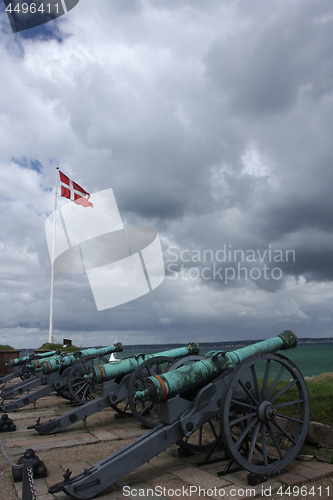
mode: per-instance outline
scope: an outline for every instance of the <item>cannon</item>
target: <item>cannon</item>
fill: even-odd
[[[137,390],[143,387],[144,380],[151,375],[161,375],[169,369],[177,359],[182,359],[186,362],[203,358],[199,356],[199,346],[195,343],[190,343],[186,346],[152,354],[137,354],[131,357],[112,363],[102,365],[86,366],[85,358],[77,361],[72,367],[68,377],[68,388],[74,400],[82,405],[52,420],[40,424],[40,418],[36,424],[27,428],[34,428],[41,434],[54,434],[74,423],[110,406],[121,416],[134,416],[147,427],[153,427],[155,423],[157,406],[149,402],[145,404],[134,400],[134,395]],[[94,399],[93,395],[97,394],[96,384],[102,394]],[[127,402],[123,408],[119,404],[127,398]]]
[[[35,360],[39,360],[43,358],[52,357],[56,355],[60,354],[60,350],[55,350],[51,351],[48,351],[44,353],[35,354],[31,354],[27,356],[21,357],[23,358],[18,358],[11,360],[10,361],[7,365],[11,367],[21,366],[29,361]]]
[[[9,367],[14,368],[13,372],[5,376],[0,379],[0,384],[3,384],[12,380],[18,377],[23,381],[33,376],[31,370],[27,370],[27,365],[33,360],[47,357],[52,356],[58,353],[58,351],[48,351],[48,352],[37,354],[32,354],[25,356],[21,358],[17,358],[9,361],[9,363],[6,363],[6,366],[11,366]]]
[[[0,398],[3,400],[12,399],[41,385],[45,385],[47,381],[47,377],[40,370],[42,361],[46,358],[52,359],[56,355],[60,355],[60,350],[50,351],[46,353],[36,355],[32,354],[18,359],[12,360],[14,365],[14,375],[20,377],[21,381],[7,387],[3,387],[0,394]],[[63,353],[64,356],[67,353]]]
[[[30,359],[28,356],[21,368],[24,375],[22,381],[3,389],[0,394],[0,396],[3,400],[12,399],[17,396],[19,396],[41,385],[45,385],[47,382],[47,377],[42,370],[42,364],[45,359],[44,355],[33,356]],[[50,360],[65,357],[69,353],[58,351],[51,351],[51,355],[45,356]]]
[[[41,361],[41,371],[45,379],[44,381],[40,374],[39,382],[35,380],[29,383],[29,381],[22,387],[20,387],[20,391],[25,392],[29,391],[35,384],[40,385],[41,381],[45,384],[36,390],[6,404],[2,404],[1,409],[7,412],[15,411],[22,407],[34,402],[43,397],[54,392],[56,392],[66,399],[72,399],[68,389],[68,377],[72,365],[79,359],[84,359],[91,364],[102,362],[107,363],[107,359],[103,357],[104,355],[122,351],[124,346],[120,343],[116,343],[109,347],[87,349],[73,353],[62,353],[51,357],[47,360]]]
[[[288,358],[276,353],[277,350],[295,348],[297,344],[297,336],[288,330],[275,337],[231,352],[215,351],[208,353],[203,360],[194,361],[166,373],[145,379],[145,388],[135,394],[140,401],[146,398],[158,404],[160,423],[135,441],[73,478],[67,472],[63,481],[50,487],[49,493],[63,491],[74,499],[90,499],[173,444],[177,443],[194,451],[206,450],[209,457],[218,444],[222,444],[229,460],[228,467],[234,462],[250,472],[267,478],[288,466],[299,452],[306,435],[309,419],[309,400],[305,381],[297,368]],[[204,425],[214,429],[212,441],[203,440]],[[282,425],[281,421],[295,424],[296,428],[294,432]],[[278,436],[280,432],[287,444],[280,446]],[[288,409],[293,409],[293,416],[288,416]],[[218,425],[219,433],[215,430]]]
[[[46,385],[48,381],[47,374],[48,376],[48,371],[47,367],[51,362],[51,366],[55,366],[58,368],[51,371],[60,371],[63,363],[64,363],[63,368],[70,363],[64,358],[70,357],[70,362],[74,363],[73,357],[80,356],[80,353],[86,356],[86,351],[92,351],[88,350],[72,353],[62,352],[59,350],[53,352],[48,357],[46,368],[42,369],[42,364],[45,360],[43,355],[33,356],[31,358],[27,357],[27,359],[24,363],[24,373],[26,374],[31,373],[31,377],[26,376],[23,381],[9,387],[5,388],[1,391],[0,396],[3,400],[13,399],[14,397],[19,396],[41,385]],[[68,391],[65,391],[60,388],[56,389],[59,394],[68,399],[69,398]]]

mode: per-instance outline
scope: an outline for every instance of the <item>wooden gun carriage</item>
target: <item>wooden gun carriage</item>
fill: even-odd
[[[69,473],[64,475],[64,480],[48,489],[50,493],[63,491],[73,499],[90,499],[176,442],[191,451],[207,452],[207,459],[218,446],[222,444],[229,461],[226,471],[234,461],[251,473],[267,477],[278,473],[292,462],[300,450],[306,435],[309,419],[309,400],[306,385],[300,371],[288,358],[276,353],[277,350],[285,350],[297,347],[297,336],[289,330],[276,337],[230,352],[212,351],[203,358],[185,363],[166,373],[146,378],[144,389],[136,392],[135,396],[137,400],[157,405],[159,413],[159,423],[144,435],[75,477],[71,478]],[[204,438],[205,426],[212,430],[212,439],[207,442]],[[279,444],[281,436],[286,440],[284,446]],[[295,428],[292,432],[289,428],[291,422]]]

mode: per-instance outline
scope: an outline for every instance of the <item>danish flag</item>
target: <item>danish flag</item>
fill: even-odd
[[[88,201],[91,195],[86,191],[79,185],[70,179],[64,174],[59,170],[61,187],[61,196],[65,197],[71,200],[75,203],[84,207],[93,207],[92,203]]]

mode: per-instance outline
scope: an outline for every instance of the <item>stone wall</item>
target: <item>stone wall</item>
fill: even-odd
[[[12,359],[20,358],[19,357],[21,351],[19,350],[0,350],[0,375],[5,375],[11,373],[13,369],[8,366],[4,366]]]

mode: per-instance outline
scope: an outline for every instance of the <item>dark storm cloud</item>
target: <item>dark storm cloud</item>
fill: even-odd
[[[259,13],[258,18],[252,18],[247,27],[234,35],[214,43],[206,56],[207,74],[217,87],[229,97],[232,108],[242,114],[249,113],[254,118],[264,119],[266,115],[277,113],[281,114],[295,104],[301,87],[310,83],[313,96],[319,96],[323,93],[332,91],[332,69],[331,59],[333,44],[331,34],[332,20],[328,17],[331,12],[330,2],[324,1],[315,4],[307,2],[282,2],[274,6],[275,11],[266,16]]]
[[[133,302],[97,314],[86,275],[55,275],[55,337],[72,336],[77,345],[87,345],[92,337],[106,344],[116,336],[125,343],[148,342],[209,340],[266,337],[288,328],[302,329],[303,335],[329,336],[332,331],[332,150],[332,28],[331,1],[242,2],[185,0],[134,2],[100,0],[98,8],[91,2],[82,2],[58,26],[62,43],[54,39],[5,40],[1,47],[7,81],[2,93],[3,174],[1,187],[3,195],[2,256],[4,262],[5,306],[1,332],[9,342],[13,331],[19,347],[27,335],[41,345],[47,336],[48,328],[50,263],[44,235],[44,220],[53,208],[54,167],[59,163],[64,172],[92,193],[112,186],[124,224],[152,226],[159,232],[166,264],[174,264],[161,286]],[[219,262],[215,255],[225,247],[242,252],[255,251],[255,261]],[[170,246],[175,253],[213,251],[214,261],[170,261]],[[226,280],[219,277],[219,267],[237,270],[238,263],[249,272],[257,267],[263,274]],[[268,261],[268,250],[295,251],[295,260]],[[281,268],[282,277],[265,279],[262,266]]]
[[[332,155],[329,136],[332,130],[332,119],[324,110],[326,104],[331,105],[332,91],[332,60],[333,44],[331,35],[332,21],[329,2],[320,2],[316,5],[302,2],[281,2],[269,16],[264,8],[261,14],[255,9],[244,13],[245,27],[233,35],[213,42],[205,57],[207,79],[211,83],[212,101],[216,95],[216,106],[222,118],[217,123],[217,128],[226,127],[222,116],[237,116],[238,120],[231,120],[235,140],[231,141],[231,149],[235,147],[237,134],[254,143],[266,156],[270,172],[257,177],[239,174],[241,168],[239,161],[231,164],[229,171],[220,174],[224,183],[228,205],[238,208],[247,224],[246,239],[251,233],[255,234],[258,244],[278,242],[307,228],[310,241],[314,230],[321,229],[322,235],[316,233],[317,250],[297,247],[298,264],[286,267],[286,272],[295,275],[303,273],[308,264],[307,278],[332,279],[332,267],[329,253],[321,244],[321,237],[331,233],[333,221],[333,203],[330,194],[333,184]],[[278,190],[273,189],[267,181],[273,173],[280,185]]]

